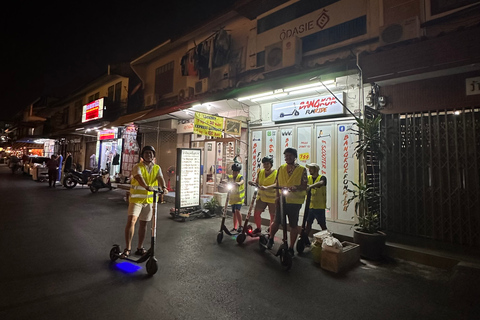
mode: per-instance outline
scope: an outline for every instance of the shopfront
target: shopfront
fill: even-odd
[[[96,154],[94,157],[97,164],[97,168],[101,170],[107,170],[112,177],[120,173],[120,168],[122,149],[122,138],[119,137],[119,133],[120,133],[118,128],[114,128],[112,129],[108,129],[102,130],[98,132],[98,136]],[[92,155],[88,156],[92,158]]]

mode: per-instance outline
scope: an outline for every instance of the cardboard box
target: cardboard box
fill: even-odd
[[[336,273],[340,273],[345,271],[357,264],[360,259],[360,246],[356,244],[349,242],[345,241],[342,242],[343,250],[342,252],[335,252],[327,250],[322,250],[321,257],[321,267],[326,270]]]

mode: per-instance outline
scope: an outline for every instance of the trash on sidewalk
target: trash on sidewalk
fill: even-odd
[[[338,243],[334,241],[335,243],[332,247],[326,244],[327,242],[331,242],[331,239],[325,239],[322,245],[321,262],[321,268],[335,273],[340,273],[345,271],[357,264],[360,259],[360,246],[356,244],[347,241],[341,242],[341,248],[338,248]],[[334,239],[338,241],[338,239],[332,238]]]

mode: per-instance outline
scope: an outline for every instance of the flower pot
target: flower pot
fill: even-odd
[[[384,259],[385,246],[386,240],[386,234],[382,232],[378,231],[375,233],[368,233],[360,231],[355,228],[353,239],[355,243],[360,245],[360,256],[365,259],[370,260],[380,260]]]

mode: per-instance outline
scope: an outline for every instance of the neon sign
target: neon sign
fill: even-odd
[[[89,121],[98,119],[103,118],[104,101],[104,97],[100,99],[96,100],[89,103],[83,106],[82,115],[82,123]]]

